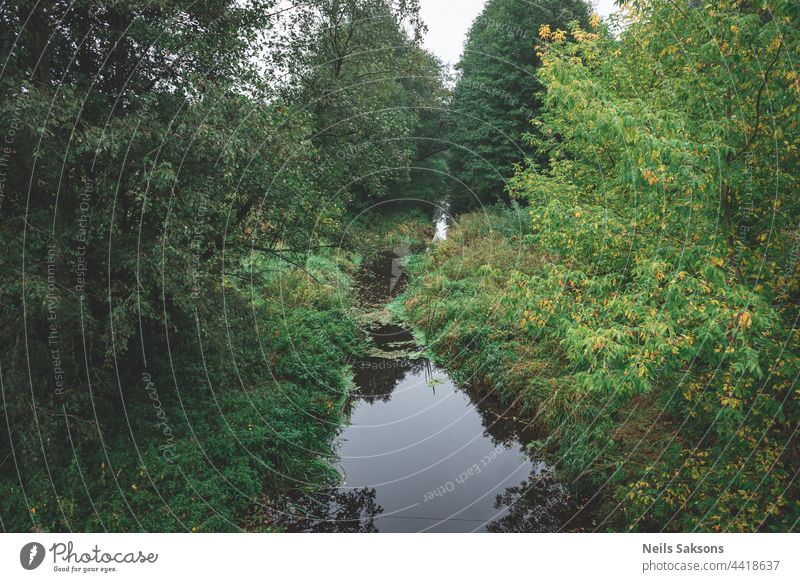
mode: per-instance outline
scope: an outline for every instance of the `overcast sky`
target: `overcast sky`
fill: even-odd
[[[420,0],[423,20],[429,28],[425,43],[427,48],[436,54],[446,63],[455,64],[459,59],[466,34],[472,22],[481,11],[487,0]],[[593,0],[597,11],[602,17],[615,10],[613,0]]]

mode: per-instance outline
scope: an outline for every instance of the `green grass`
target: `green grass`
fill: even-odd
[[[530,420],[545,437],[533,445],[554,464],[559,475],[579,498],[588,499],[612,477],[612,485],[595,505],[604,504],[605,515],[612,509],[614,490],[642,465],[639,459],[625,460],[625,450],[629,446],[626,428],[634,419],[626,419],[621,402],[578,390],[570,363],[558,343],[532,340],[519,328],[515,307],[508,301],[518,278],[538,274],[551,258],[538,253],[525,240],[524,214],[521,210],[495,209],[462,216],[445,242],[439,242],[429,253],[415,256],[410,265],[411,289],[395,303],[395,308],[411,321],[438,361],[447,367],[457,381],[479,386],[516,407],[518,414]],[[615,513],[607,527],[624,527],[622,515]]]
[[[0,511],[6,531],[229,531],[270,529],[268,523],[259,518],[265,507],[286,496],[318,490],[335,484],[339,476],[332,463],[332,442],[345,417],[345,402],[353,384],[347,361],[363,347],[350,314],[351,279],[337,266],[340,258],[330,255],[309,257],[305,272],[274,259],[253,260],[251,280],[230,279],[226,288],[226,310],[204,318],[202,336],[190,327],[175,344],[175,369],[152,356],[153,398],[138,379],[124,383],[126,420],[120,418],[122,403],[95,398],[97,408],[111,407],[118,412],[99,416],[116,420],[93,425],[74,422],[63,438],[75,446],[64,459],[49,457],[52,481],[42,478],[41,459],[30,459],[32,471],[22,464],[22,488],[16,474],[7,470],[0,483]],[[97,393],[111,393],[96,385]],[[202,340],[204,353],[196,352]],[[160,409],[164,423],[158,427]]]

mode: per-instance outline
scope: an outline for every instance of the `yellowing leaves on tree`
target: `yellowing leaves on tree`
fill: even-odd
[[[545,40],[549,39],[551,34],[551,29],[549,25],[545,24],[544,24],[542,25],[541,25],[538,32],[540,37],[541,38]]]
[[[536,25],[548,53],[539,68],[544,111],[530,140],[537,153],[509,182],[509,192],[529,205],[532,226],[525,236],[531,253],[542,252],[547,267],[530,267],[526,298],[509,300],[501,323],[475,309],[476,326],[493,331],[482,353],[508,350],[509,360],[529,370],[534,339],[537,353],[561,355],[563,365],[553,365],[546,390],[528,398],[550,418],[569,417],[571,434],[591,433],[584,450],[603,447],[620,424],[593,432],[575,420],[596,404],[619,398],[617,413],[634,398],[651,393],[660,417],[675,425],[653,427],[673,435],[674,456],[659,458],[645,488],[642,463],[626,466],[623,481],[635,485],[616,489],[623,512],[643,528],[719,530],[787,529],[798,513],[781,510],[772,516],[773,502],[791,484],[794,471],[780,454],[771,460],[757,456],[785,444],[794,425],[775,421],[775,410],[784,407],[796,418],[800,396],[788,379],[800,372],[800,344],[789,330],[797,310],[795,269],[800,266],[791,256],[800,209],[791,194],[800,174],[795,141],[800,127],[791,58],[800,48],[800,27],[787,20],[786,2],[774,5],[782,17],[766,22],[752,3],[713,1],[714,19],[690,0],[650,0],[631,4],[625,27],[613,36],[602,29],[597,15],[582,19],[587,29],[569,26],[571,42],[561,42],[563,24]],[[474,338],[449,326],[464,315],[455,301],[448,298],[449,322],[433,325],[450,348],[474,346]],[[449,276],[470,302],[482,291],[466,277]],[[519,326],[522,301],[537,314],[523,339]],[[738,490],[747,492],[745,510],[729,511]],[[440,267],[457,272],[458,268],[431,260],[421,276]],[[525,387],[532,379],[514,371],[513,382]],[[437,300],[442,289],[429,284],[428,303]],[[776,190],[774,161],[786,175]],[[569,457],[573,443],[565,442],[560,452]],[[697,434],[708,435],[696,453]],[[473,248],[474,265],[486,260]],[[777,21],[787,29],[778,42]],[[555,392],[568,406],[548,397]],[[517,353],[521,344],[531,352]]]
[[[737,316],[737,322],[738,326],[745,329],[749,329],[753,324],[752,317],[749,312],[745,311]]]

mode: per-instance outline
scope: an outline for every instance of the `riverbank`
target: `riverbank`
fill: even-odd
[[[535,436],[531,442],[532,450],[551,463],[559,480],[565,484],[581,509],[579,521],[596,530],[615,530],[628,528],[630,518],[618,500],[627,494],[627,486],[653,459],[652,451],[662,451],[668,444],[671,420],[660,411],[659,399],[652,395],[623,402],[596,394],[579,392],[575,387],[574,369],[558,343],[534,340],[524,332],[531,321],[548,308],[543,304],[540,310],[519,309],[526,292],[519,282],[540,272],[549,258],[541,256],[524,239],[529,230],[525,211],[496,210],[462,216],[449,233],[448,241],[439,243],[428,254],[415,256],[409,263],[410,289],[395,305],[417,330],[439,364],[446,368],[456,381],[501,401],[511,414],[523,420]]]
[[[297,329],[287,320],[284,335],[275,329],[275,337],[282,336],[293,344],[285,356],[310,373],[303,377],[303,388],[315,396],[310,404],[299,399],[282,408],[293,420],[291,435],[317,431],[315,446],[303,449],[313,457],[306,460],[307,469],[319,468],[306,479],[263,496],[253,507],[244,527],[251,531],[373,532],[372,518],[381,511],[370,490],[343,490],[338,487],[343,480],[336,450],[342,429],[350,423],[356,392],[363,383],[363,366],[373,358],[405,356],[411,350],[412,338],[401,349],[397,333],[406,333],[386,307],[387,299],[405,290],[407,281],[402,271],[384,286],[381,275],[391,276],[391,271],[380,272],[373,265],[392,266],[390,256],[399,261],[413,250],[421,250],[434,232],[430,217],[420,208],[406,208],[395,211],[375,210],[359,214],[351,220],[339,241],[307,257],[303,264],[280,269],[277,279],[287,286],[286,290],[262,289],[264,296],[287,294],[284,301],[290,316],[299,308],[310,308],[323,321],[332,318],[336,325],[326,325],[315,332],[302,324]],[[336,361],[330,361],[326,355],[343,343],[349,348],[339,351]],[[327,377],[315,372],[320,364],[331,370]],[[313,357],[314,349],[323,357],[318,361]],[[317,410],[313,403],[323,403],[323,410]],[[318,345],[311,336],[315,336],[326,345]],[[404,256],[394,255],[396,249]]]
[[[365,348],[351,363],[354,387],[343,409],[346,420],[333,445],[340,481],[336,488],[298,500],[283,509],[283,515],[273,515],[279,528],[289,531],[384,532],[529,532],[584,531],[594,526],[575,503],[566,486],[555,478],[553,469],[531,450],[538,436],[507,402],[468,382],[458,382],[440,365],[418,334],[414,334],[396,300],[408,290],[407,262],[435,248],[447,235],[447,224],[438,214],[422,218],[413,212],[370,219],[370,232],[359,239],[371,241],[358,256],[352,255],[352,318],[365,340]]]
[[[390,267],[400,259],[388,252],[376,252],[361,268],[361,303],[385,315],[367,318],[372,350],[353,364],[356,388],[350,400],[349,421],[340,434],[336,448],[342,480],[335,498],[348,500],[349,516],[358,508],[358,531],[398,532],[555,531],[579,527],[571,521],[575,511],[565,487],[556,481],[547,465],[531,456],[527,448],[533,435],[499,400],[455,382],[446,371],[429,360],[427,348],[417,342],[405,322],[385,306],[398,292],[397,271]],[[332,518],[328,511],[328,521],[337,521],[338,531],[353,531],[353,519]]]
[[[656,263],[640,265],[615,275],[595,275],[591,264],[573,264],[573,256],[542,253],[528,210],[492,209],[459,217],[447,240],[409,262],[410,287],[398,306],[442,365],[461,383],[477,386],[501,399],[538,433],[534,450],[553,465],[559,478],[591,514],[597,531],[681,531],[689,525],[701,531],[749,531],[755,528],[785,530],[795,508],[782,493],[792,486],[790,470],[781,468],[790,458],[775,441],[755,437],[782,428],[751,415],[758,405],[780,411],[766,394],[745,408],[732,373],[721,374],[726,390],[718,397],[707,387],[716,370],[710,363],[724,351],[732,358],[753,353],[740,334],[751,331],[754,306],[739,312],[722,302],[727,299],[709,283],[717,274],[711,265],[702,273],[681,270],[673,279],[688,287],[683,293],[668,293],[667,276],[654,271],[648,293],[638,293],[643,270],[662,268]],[[762,320],[764,347],[775,337]],[[760,451],[758,455],[738,452],[743,443]],[[691,317],[680,315],[684,300],[692,305]],[[761,373],[738,366],[739,375]],[[785,356],[781,356],[775,376],[780,375]],[[631,297],[649,306],[645,311]],[[720,340],[718,329],[729,330]],[[732,455],[736,462],[720,462]]]

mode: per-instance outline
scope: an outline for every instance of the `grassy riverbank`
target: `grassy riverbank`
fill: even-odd
[[[302,271],[276,258],[252,260],[246,277],[229,279],[224,288],[226,311],[202,313],[202,329],[188,326],[184,334],[170,342],[175,368],[169,369],[168,362],[153,357],[145,377],[125,380],[130,389],[124,400],[114,396],[113,386],[94,385],[97,424],[63,413],[48,419],[48,427],[70,443],[62,457],[49,453],[50,478],[37,477],[40,458],[17,459],[20,475],[7,470],[0,481],[0,511],[5,529],[15,531],[233,531],[263,527],[252,519],[276,498],[333,484],[339,476],[329,462],[331,441],[343,420],[343,405],[351,386],[351,371],[345,362],[362,347],[356,327],[349,315],[351,281],[332,254],[309,256]],[[112,409],[127,411],[127,422],[104,421]]]
[[[133,369],[119,366],[120,381],[131,390],[122,399],[111,381],[95,381],[93,391],[96,420],[62,411],[40,420],[41,426],[71,444],[60,455],[48,454],[49,479],[39,471],[44,459],[34,456],[17,459],[19,474],[8,470],[0,479],[0,512],[5,530],[18,531],[223,531],[283,529],[274,511],[288,500],[338,484],[332,448],[334,437],[347,419],[345,404],[352,388],[352,362],[370,349],[363,323],[367,310],[357,304],[356,281],[362,263],[372,253],[402,245],[418,248],[433,236],[430,216],[417,208],[397,212],[360,214],[350,225],[340,243],[322,247],[311,254],[254,252],[223,280],[204,280],[204,294],[196,306],[196,318],[171,321],[182,333],[147,343],[148,365],[139,377]],[[114,410],[125,410],[127,422],[106,422]]]
[[[580,315],[563,325],[558,315],[591,302],[598,320],[611,315],[608,300],[594,302],[588,280],[570,267],[569,258],[541,252],[531,241],[527,211],[495,210],[462,216],[447,238],[424,255],[415,256],[410,265],[411,288],[402,300],[402,309],[436,355],[458,380],[491,391],[516,408],[543,436],[538,447],[551,460],[559,475],[584,502],[591,502],[600,529],[681,529],[686,518],[701,530],[738,530],[746,519],[758,519],[784,529],[793,512],[792,504],[774,505],[781,487],[792,487],[788,474],[765,442],[755,458],[736,461],[731,441],[708,438],[704,447],[691,445],[706,428],[707,419],[694,408],[698,397],[694,387],[706,368],[699,359],[667,374],[664,367],[650,389],[635,393],[613,390],[586,389],[585,376],[596,367],[596,356],[576,354],[570,347],[570,333],[580,328]],[[728,508],[732,478],[738,479],[752,506],[746,517]],[[768,459],[776,465],[768,483],[757,467]],[[720,455],[727,455],[736,475],[715,464]],[[758,428],[759,420],[751,420],[740,429],[739,438]],[[717,511],[709,514],[707,498],[719,504]],[[675,333],[701,333],[697,330],[682,329]],[[680,510],[685,517],[674,519],[674,510]],[[618,366],[630,363],[623,357]]]

